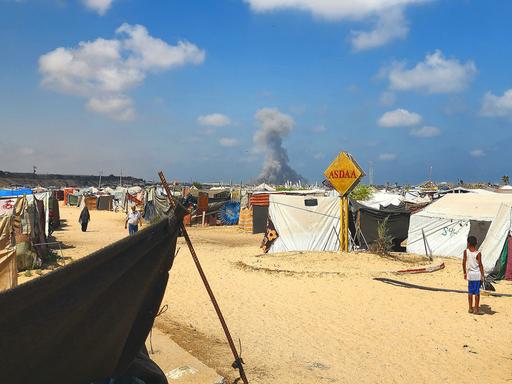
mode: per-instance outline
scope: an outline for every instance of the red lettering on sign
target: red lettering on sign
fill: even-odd
[[[352,178],[357,178],[355,171],[356,170],[332,170],[329,174],[329,178],[332,179]]]

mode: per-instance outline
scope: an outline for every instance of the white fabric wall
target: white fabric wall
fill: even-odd
[[[423,240],[422,228],[424,232],[429,246],[434,256],[443,256],[462,257],[463,252],[467,245],[467,239],[470,229],[470,221],[467,219],[453,219],[431,216],[426,216],[420,212],[415,214],[411,215],[407,243],[407,252],[421,255],[425,255],[425,248]]]
[[[502,204],[500,207],[498,212],[492,223],[486,236],[480,247],[480,251],[482,255],[482,262],[485,274],[492,272],[500,256],[506,239],[512,227],[512,205]]]
[[[318,200],[318,205],[311,207],[305,206],[305,200],[311,197],[270,194],[269,215],[279,235],[278,239],[271,246],[269,253],[293,251],[339,251],[340,214],[340,199],[337,197],[313,197]]]

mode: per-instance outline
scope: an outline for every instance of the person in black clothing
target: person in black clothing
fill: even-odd
[[[90,220],[90,215],[89,211],[87,207],[84,207],[80,215],[79,219],[79,223],[81,223],[81,227],[83,232],[86,232],[88,224],[88,223]]]

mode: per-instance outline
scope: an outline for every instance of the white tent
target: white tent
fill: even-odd
[[[376,209],[380,209],[380,207],[387,207],[391,205],[394,206],[399,206],[404,200],[402,195],[389,192],[385,191],[375,191],[368,200],[362,201],[358,201],[359,203],[371,208]]]
[[[471,223],[488,225],[494,220],[502,204],[512,204],[512,195],[500,194],[486,194],[467,193],[463,194],[448,194],[411,216],[408,234],[407,247],[407,253],[425,254],[425,245],[423,237],[424,232],[427,244],[434,256],[450,256],[461,257],[467,244],[467,238],[470,233]],[[483,236],[477,236],[479,242],[483,241]]]
[[[295,196],[270,194],[269,215],[279,236],[269,249],[269,253],[292,251],[339,251],[340,209],[340,200],[336,197],[313,197]],[[316,200],[317,205],[311,206],[306,206],[306,200]]]
[[[494,270],[497,260],[500,258],[503,247],[508,236],[512,228],[512,206],[508,204],[502,204],[499,209],[497,214],[492,223],[485,239],[479,248],[482,255],[482,262],[484,269],[486,275]]]

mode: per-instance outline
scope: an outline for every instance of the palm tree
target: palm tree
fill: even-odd
[[[508,175],[504,175],[503,177],[502,175],[502,181],[504,185],[509,185],[509,177]]]

